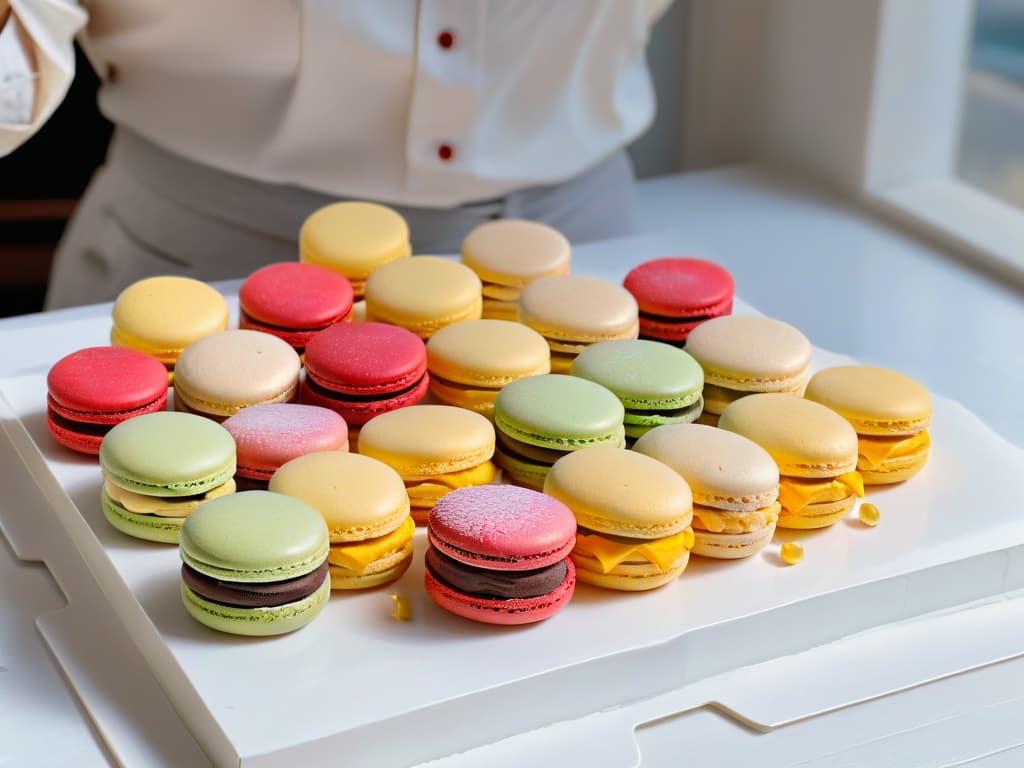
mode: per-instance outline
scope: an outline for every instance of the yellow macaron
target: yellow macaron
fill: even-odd
[[[303,455],[284,464],[270,477],[269,490],[302,500],[320,512],[327,524],[330,540],[328,559],[332,589],[359,589],[387,583],[402,576],[412,560],[414,523],[410,515],[409,501],[402,478],[390,467],[375,459],[342,451],[321,451]]]
[[[519,301],[519,321],[535,330],[546,338],[552,351],[551,367],[553,373],[568,373],[575,357],[590,344],[600,341],[637,338],[639,333],[639,317],[637,303],[631,294],[623,287],[595,277],[576,275],[561,275],[538,279],[523,289]]]
[[[408,226],[402,216],[389,207],[373,203],[357,201],[345,201],[324,206],[309,216],[302,225],[299,237],[299,255],[301,261],[329,268],[345,276],[352,284],[354,294],[357,299],[363,296],[366,279],[380,266],[411,254]]]
[[[358,447],[359,453],[379,460],[391,467],[402,477],[416,523],[425,523],[427,515],[437,500],[456,488],[491,483],[497,475],[497,468],[491,461],[495,446],[494,428],[484,416],[469,410],[447,405],[413,405],[376,416],[364,425],[359,436]]]
[[[557,230],[540,222],[512,219],[502,219],[481,224],[472,230],[463,241],[461,247],[462,262],[475,271],[482,281],[483,317],[515,321],[517,317],[518,302],[522,288],[539,278],[569,273],[571,248],[568,240]]]
[[[902,482],[917,473],[926,463],[930,447],[930,438],[927,428],[931,422],[932,404],[928,390],[917,381],[897,371],[873,366],[849,365],[821,370],[812,377],[807,387],[805,397],[828,407],[846,419],[858,434],[858,469],[867,485]]]
[[[721,415],[718,427],[745,436],[765,449],[777,464],[780,475],[779,500],[782,506],[778,527],[803,529],[827,527],[838,521],[852,508],[857,497],[863,497],[863,481],[857,470],[857,435],[848,422],[829,408],[805,399],[778,393],[749,395],[729,405]]]
[[[545,339],[536,332],[521,324],[504,320],[479,319],[460,321],[441,329],[430,338],[426,346],[430,391],[441,401],[480,412],[490,417],[499,390],[507,384],[518,379],[550,372],[550,350]]]
[[[628,591],[653,589],[672,581],[685,569],[694,542],[692,496],[686,481],[670,468],[649,456],[619,448],[594,446],[569,453],[556,461],[545,481],[543,492],[561,501],[573,511],[578,523],[576,544],[572,552],[578,581],[606,588]]]
[[[463,320],[481,318],[481,281],[474,272],[464,265],[444,258],[432,256],[416,256],[391,263],[375,271],[366,284],[366,321],[383,322],[403,327],[426,339],[445,326]]]

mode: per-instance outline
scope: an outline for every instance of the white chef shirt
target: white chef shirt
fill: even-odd
[[[32,51],[37,77],[31,121],[24,125],[0,124],[0,155],[27,138],[63,98],[73,73],[72,37],[77,34],[102,80],[99,105],[105,116],[177,154],[226,171],[264,181],[295,184],[332,195],[381,200],[404,205],[441,207],[498,197],[516,188],[565,180],[592,166],[643,132],[654,115],[654,98],[644,52],[650,26],[672,0],[179,0],[91,0],[78,5],[69,0],[9,0]]]

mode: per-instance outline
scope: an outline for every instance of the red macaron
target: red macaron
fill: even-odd
[[[425,343],[417,335],[403,328],[382,323],[369,322],[336,324],[314,335],[307,344],[304,361],[306,376],[300,387],[300,399],[302,403],[330,408],[342,415],[350,425],[362,425],[376,415],[419,402],[426,395],[428,380]]]
[[[301,354],[313,334],[337,322],[350,319],[353,302],[353,288],[345,277],[331,270],[311,264],[296,262],[282,262],[268,265],[253,272],[244,282],[239,291],[240,328],[265,332],[282,338]]]
[[[700,259],[679,257],[650,260],[639,265],[627,274],[623,286],[636,298],[640,313],[640,337],[672,343],[684,343],[690,332],[701,323],[711,318],[730,314],[732,310],[734,282],[729,272],[717,264]]]
[[[573,513],[562,502],[534,490],[510,485],[484,485],[455,489],[439,500],[428,516],[428,549],[426,554],[425,585],[427,593],[435,603],[454,614],[480,622],[507,625],[530,623],[550,617],[569,601],[574,591],[576,579],[574,566],[569,554],[574,546],[577,526]]]
[[[67,448],[86,454],[98,454],[103,437],[114,426],[132,417],[164,409],[167,401],[167,369],[160,361],[153,357],[129,348],[106,346],[81,349],[62,358],[50,369],[47,379],[47,429],[56,441]]]

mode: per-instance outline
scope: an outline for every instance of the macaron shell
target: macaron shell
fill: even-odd
[[[180,547],[182,560],[195,570],[206,575],[226,581],[249,582],[279,581],[305,574],[319,566],[327,558],[329,544],[327,527],[319,512],[300,500],[267,491],[246,491],[212,500],[204,504],[187,518],[181,532]]]
[[[462,261],[476,272],[482,281],[511,286],[524,286],[539,278],[564,274],[570,270],[570,242],[557,230],[540,222],[512,219],[503,219],[480,224],[464,238],[461,247]]]
[[[549,340],[563,340],[588,343],[621,338],[636,338],[639,332],[638,309],[635,299],[622,287],[598,278],[579,275],[563,275],[538,279],[523,289],[520,299],[520,321],[534,329]]]
[[[252,636],[268,636],[288,633],[304,626],[316,617],[330,598],[331,584],[329,575],[314,593],[305,598],[278,606],[249,608],[231,606],[213,602],[201,597],[183,583],[180,588],[183,603],[186,610],[195,620],[212,629],[225,633]]]
[[[805,382],[809,374],[811,346],[804,334],[789,324],[776,319],[757,315],[729,315],[708,320],[692,331],[687,340],[687,351],[703,366],[705,382],[735,390],[774,392],[792,390]]]
[[[647,261],[633,268],[624,279],[624,287],[634,295],[642,312],[667,317],[717,316],[728,312],[733,299],[734,283],[728,271],[713,262],[694,258],[671,257]]]
[[[698,424],[658,426],[638,440],[632,449],[660,461],[677,472],[687,481],[695,504],[740,512],[751,511],[772,505],[778,497],[779,471],[775,462],[767,451],[752,440],[737,433]]]
[[[411,387],[421,380],[426,370],[426,349],[422,340],[407,329],[381,323],[362,322],[347,324],[335,324],[315,335],[307,345],[304,361],[307,376],[317,384],[336,392],[363,397],[390,395]]]
[[[777,527],[789,529],[808,530],[828,527],[834,524],[844,517],[853,507],[857,498],[852,494],[847,497],[836,501],[822,502],[807,505],[797,514],[788,513],[784,508],[778,519]]]
[[[683,531],[692,522],[692,495],[686,482],[673,470],[653,458],[633,451],[598,446],[569,453],[554,464],[545,481],[544,492],[566,504],[573,512],[580,526],[597,532],[644,539],[660,538]]]
[[[190,414],[164,411],[135,417],[115,426],[105,437],[100,447],[99,462],[106,477],[119,486],[143,494],[165,496],[182,496],[203,493],[228,481],[235,473],[235,443],[229,432],[214,421]]]
[[[452,491],[436,503],[428,518],[428,534],[431,544],[451,558],[471,565],[498,570],[530,570],[554,564],[568,556],[575,542],[576,522],[572,512],[563,503],[536,491],[509,485],[483,485]]]
[[[481,282],[474,272],[464,265],[447,259],[431,256],[417,256],[389,264],[379,269],[368,279],[366,287],[366,317],[368,321],[382,321],[407,328],[423,338],[427,338],[442,327],[461,320],[480,318],[482,309]]]
[[[437,605],[458,616],[480,622],[501,625],[517,625],[536,622],[551,617],[570,600],[575,590],[576,570],[571,560],[566,558],[566,575],[561,585],[549,594],[532,598],[504,600],[470,596],[457,592],[442,584],[431,576],[429,571],[425,572],[425,588],[428,595]]]
[[[308,378],[301,381],[299,391],[300,401],[304,404],[332,409],[342,416],[351,427],[357,427],[363,425],[378,415],[419,403],[427,394],[430,381],[429,376],[425,373],[411,387],[391,395],[383,394],[377,399],[360,400],[350,399],[345,394],[335,394],[315,387],[315,383],[311,384]],[[356,441],[350,436],[350,445]]]
[[[409,501],[402,478],[389,466],[368,456],[334,451],[308,453],[284,464],[271,478],[268,490],[302,500],[320,512],[326,522],[331,543],[359,541],[384,535],[398,528],[409,515]]]
[[[353,291],[347,279],[336,272],[316,265],[297,262],[282,262],[265,266],[250,274],[239,290],[240,311],[258,323],[283,329],[320,329],[345,317],[351,310],[353,302]]]
[[[168,517],[130,512],[121,505],[109,498],[104,488],[101,492],[101,505],[105,517],[112,527],[131,537],[160,543],[177,544],[185,518],[177,517]]]
[[[714,533],[694,529],[695,538],[692,553],[698,555],[718,559],[737,559],[749,557],[764,549],[773,537],[777,523],[773,521],[769,526],[752,532],[736,533]]]
[[[331,409],[293,403],[253,404],[225,420],[222,425],[234,438],[237,451],[237,473],[246,477],[269,480],[271,475],[282,465],[299,456],[319,451],[348,451],[348,427],[343,417]]]
[[[413,558],[414,548],[411,538],[401,549],[369,565],[363,573],[357,574],[350,570],[341,568],[331,563],[330,568],[330,581],[332,589],[345,590],[355,590],[371,588],[392,582],[399,578],[408,570]]]
[[[692,405],[701,398],[703,386],[703,372],[699,363],[687,353],[675,347],[656,341],[632,339],[601,342],[591,345],[580,353],[571,366],[572,375],[595,381],[613,392],[627,409],[643,409],[664,410],[677,409]]]
[[[299,356],[289,344],[275,336],[251,330],[228,330],[209,335],[189,345],[179,357],[175,366],[175,403],[179,401],[193,411],[220,417],[230,416],[247,406],[259,403],[288,402],[296,398],[301,362]]]
[[[926,464],[930,449],[930,437],[927,431],[916,433],[922,437],[915,440],[915,445],[909,453],[901,453],[887,458],[879,462],[867,463],[862,455],[858,458],[858,470],[865,485],[883,485],[901,482],[908,479],[918,473]]]
[[[856,469],[857,460],[857,434],[846,420],[827,407],[811,401],[784,394],[757,394],[740,399],[728,406],[720,417],[718,428],[740,434],[754,441],[770,454],[777,464],[781,475],[809,478],[837,476]]]
[[[414,405],[380,415],[367,422],[360,432],[359,453],[381,460],[392,467],[404,478],[433,476],[468,469],[490,459],[494,452],[495,434],[490,422],[482,415],[458,407],[439,405]]]
[[[124,289],[114,303],[112,311],[113,321],[111,340],[113,345],[133,348],[152,355],[165,364],[172,364],[180,351],[197,339],[227,328],[229,317],[229,308],[223,296],[206,283],[186,277],[160,276],[139,281]]]
[[[655,564],[622,563],[606,573],[601,570],[599,562],[594,558],[574,554],[573,558],[576,568],[578,581],[598,587],[622,591],[644,591],[657,588],[674,581],[685,569],[688,563],[690,554],[689,550],[683,550],[682,554],[668,569],[663,571]]]
[[[357,201],[346,201],[325,206],[309,216],[301,228],[299,238],[300,260],[332,269],[350,278],[355,289],[379,266],[411,253],[408,227],[402,216],[389,207],[373,203]]]
[[[818,371],[809,382],[805,394],[806,398],[827,406],[848,420],[860,435],[901,435],[912,434],[926,428],[930,424],[932,407],[930,394],[925,387],[910,377],[893,370],[871,366],[853,365],[835,367]]]
[[[552,464],[534,461],[522,456],[514,454],[499,444],[496,448],[495,455],[495,463],[502,468],[504,481],[516,484],[524,487],[542,491],[547,475]]]
[[[67,355],[51,367],[47,375],[48,404],[58,416],[77,421],[98,424],[116,424],[134,415],[163,409],[167,395],[167,372],[165,366],[153,357],[132,349],[106,346],[85,348]]]
[[[460,384],[500,388],[511,381],[527,376],[543,374],[550,372],[550,350],[544,338],[535,331],[518,323],[500,320],[477,319],[458,322],[441,329],[431,337],[426,346],[428,368],[433,375]]]
[[[56,442],[64,447],[77,452],[92,455],[98,454],[106,428],[94,431],[81,428],[84,425],[77,425],[64,421],[54,413],[52,409],[48,409],[46,413],[46,426],[49,433]]]
[[[429,390],[436,400],[441,403],[456,406],[477,412],[489,418],[493,413],[494,404],[500,387],[489,388],[475,387],[446,381],[435,376],[429,379]]]

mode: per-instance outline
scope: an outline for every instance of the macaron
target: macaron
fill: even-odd
[[[636,298],[640,313],[640,337],[678,344],[685,343],[690,332],[704,321],[732,313],[734,282],[729,272],[718,264],[703,259],[672,257],[647,261],[633,268],[626,276],[623,285]]]
[[[268,265],[253,272],[243,283],[239,291],[240,328],[265,332],[281,338],[302,354],[309,339],[313,334],[334,323],[350,319],[353,302],[353,290],[348,280],[338,273],[317,265],[295,262],[283,262]]]
[[[811,379],[804,394],[807,399],[823,404],[839,414],[849,422],[858,435],[858,470],[866,485],[879,485],[900,482],[916,474],[926,463],[930,448],[930,438],[927,428],[931,422],[932,405],[929,391],[916,380],[896,371],[872,366],[850,365],[819,370]]]
[[[571,374],[601,384],[617,396],[625,408],[624,427],[627,441],[638,438],[654,427],[664,424],[691,423],[701,415],[703,408],[703,372],[699,363],[682,349],[660,342],[638,339],[597,342],[585,349],[573,362],[570,369]]]
[[[167,372],[165,367],[153,357],[131,349],[107,346],[81,349],[66,356],[52,366],[47,377],[47,405],[46,422],[49,433],[60,444],[75,451],[94,455],[98,453],[103,436],[116,424],[138,415],[164,410],[167,399]]]
[[[300,499],[319,511],[327,525],[330,543],[328,558],[332,588],[350,590],[378,586],[395,580],[405,572],[412,561],[414,522],[410,515],[410,503],[402,478],[389,466],[368,456],[334,451],[308,453],[289,461],[276,471],[270,481],[269,490]]]
[[[365,424],[359,436],[359,453],[380,460],[395,470],[404,482],[416,523],[425,523],[428,512],[439,499],[454,489],[491,483],[497,475],[497,468],[491,461],[495,446],[494,428],[483,415],[465,409],[444,405],[415,405],[379,415]]]
[[[172,276],[158,276],[137,281],[123,290],[115,301],[112,310],[113,324],[110,337],[114,346],[131,348],[152,356],[164,364],[172,379],[176,360],[184,348],[198,339],[228,328],[229,308],[223,296],[207,284],[191,278]]]
[[[482,305],[480,280],[473,271],[464,265],[447,259],[433,256],[416,256],[389,264],[375,271],[366,284],[366,320],[384,322],[403,327],[426,339],[445,326],[461,320],[480,318]]]
[[[576,567],[578,581],[600,587],[626,591],[648,590],[667,584],[680,575],[686,567],[694,540],[691,524],[693,516],[691,492],[686,482],[673,470],[658,461],[640,453],[597,445],[568,454],[554,464],[544,484],[544,493],[561,501],[572,510],[578,525],[576,542],[571,555]]]
[[[247,407],[224,421],[221,425],[233,436],[236,446],[236,483],[249,489],[264,489],[277,469],[293,459],[306,454],[323,451],[349,451],[348,427],[344,419],[335,411],[322,407],[292,403],[271,403]]]
[[[714,425],[720,415],[729,404],[751,393],[772,392],[801,396],[809,377],[811,353],[811,344],[802,332],[784,321],[758,315],[729,315],[706,321],[693,330],[688,337],[686,349],[701,365],[704,371],[704,422]]]
[[[100,446],[99,461],[104,479],[101,500],[104,515],[113,527],[130,536],[158,542],[177,543],[183,521],[208,500],[232,494],[235,489],[234,475],[236,463],[235,443],[230,433],[216,422],[192,414],[165,411],[140,415],[118,424],[107,433]]]
[[[637,338],[639,331],[638,311],[636,301],[629,292],[620,286],[598,278],[579,275],[562,275],[538,279],[523,289],[520,297],[519,321],[532,328],[546,338],[552,351],[551,365],[553,373],[568,373],[572,360],[590,344],[600,341]]]
[[[606,388],[592,381],[567,375],[549,374],[521,379],[509,384],[498,393],[493,414],[497,437],[496,462],[504,469],[506,478],[517,484],[541,490],[550,467],[567,453],[591,446],[604,445],[620,448],[626,445],[623,425],[624,409],[620,400]]]
[[[426,394],[429,380],[424,342],[412,332],[400,327],[379,323],[338,323],[315,335],[307,345],[304,361],[306,375],[300,386],[300,399],[303,403],[330,408],[343,416],[349,425],[362,425],[376,415],[418,403]]]
[[[387,206],[361,201],[347,201],[326,205],[313,213],[304,221],[299,234],[299,261],[326,267],[348,278],[356,298],[362,298],[367,278],[380,266],[411,254],[408,226],[400,214]]]
[[[550,350],[544,338],[527,326],[505,320],[480,319],[460,321],[441,329],[430,338],[426,346],[428,370],[430,374],[430,391],[442,402],[474,410],[489,416],[493,413],[494,402],[500,389],[511,382],[524,377],[545,374],[550,371]]]
[[[676,471],[687,483],[693,496],[693,517],[694,543],[691,551],[695,554],[720,559],[733,559],[747,557],[763,549],[773,537],[781,507],[777,500],[779,492],[779,471],[772,457],[756,443],[736,433],[700,424],[679,424],[656,427],[637,441],[633,450],[654,458]]]
[[[862,478],[856,469],[858,453],[857,434],[847,421],[829,408],[809,400],[780,393],[767,393],[745,397],[729,405],[721,415],[718,427],[745,436],[764,448],[777,464],[780,475],[779,500],[782,506],[777,526],[784,528],[810,529],[827,527],[841,519],[864,493]]]
[[[251,405],[290,402],[297,398],[301,362],[298,354],[288,343],[273,335],[251,330],[228,330],[212,334],[191,344],[183,350],[175,366],[174,405],[177,410],[195,413],[220,421]]]
[[[428,516],[428,547],[425,557],[425,588],[429,597],[441,607],[457,615],[480,622],[502,625],[526,624],[549,618],[570,601],[575,589],[575,568],[569,556],[575,542],[576,523],[572,513],[564,504],[539,492],[507,485],[491,485],[457,489],[439,501]]]
[[[299,629],[316,617],[329,599],[331,582],[328,570],[328,531],[320,513],[302,501],[276,493],[254,490],[210,501],[197,510],[182,526],[179,551],[181,559],[181,596],[186,611],[201,624],[220,632],[253,636],[277,635]]]
[[[482,280],[483,318],[517,320],[519,298],[522,288],[539,278],[569,273],[571,248],[568,240],[554,228],[539,222],[514,219],[501,219],[480,224],[467,235],[461,245],[461,256],[463,263],[472,269]]]

